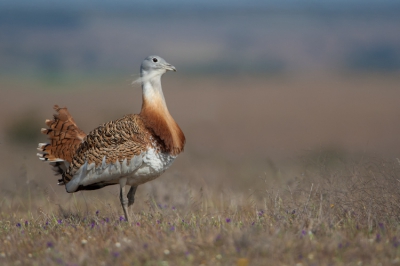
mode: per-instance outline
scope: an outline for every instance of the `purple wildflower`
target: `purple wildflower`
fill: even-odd
[[[109,219],[108,216],[105,220],[106,223],[109,223]]]
[[[140,222],[137,222],[136,225],[139,226],[140,226]]]
[[[254,226],[255,222],[253,221],[251,225]]]
[[[384,224],[382,223],[378,223],[380,229],[383,230],[384,230]]]
[[[122,216],[120,216],[119,219],[120,222],[125,221],[125,218]]]
[[[25,221],[25,225],[27,228],[28,224],[28,221]]]
[[[20,225],[22,224],[18,223],[15,225],[19,228],[22,226]]]
[[[380,242],[381,238],[381,234],[380,236],[379,232],[376,236],[376,242]]]
[[[305,236],[306,235],[306,231],[304,230],[302,230],[301,234],[303,235],[301,236]]]
[[[49,224],[49,222],[47,220],[45,224],[47,227]]]
[[[230,218],[226,218],[226,222],[229,223],[231,222],[231,219]]]
[[[177,208],[174,206],[173,205],[172,210],[175,210]]]
[[[114,252],[112,253],[113,257],[117,258],[119,256],[119,252]]]
[[[261,210],[258,212],[258,216],[261,216],[259,217],[263,216],[264,212],[265,211]]]
[[[62,219],[58,219],[60,220],[57,220],[58,224],[62,224]]]
[[[400,244],[400,242],[396,239],[398,238],[394,237],[393,238],[392,242],[393,240],[393,245],[396,249]]]
[[[54,244],[53,243],[49,241],[48,243],[47,241],[47,247],[49,248],[53,248],[54,246]]]
[[[91,227],[92,230],[95,226],[95,222],[92,222],[90,227]]]
[[[97,210],[95,214],[96,214],[97,217],[99,214],[99,210]]]
[[[160,224],[161,223],[160,220],[155,221],[158,223],[156,224]]]
[[[175,226],[171,226],[170,229],[170,231],[175,231]]]

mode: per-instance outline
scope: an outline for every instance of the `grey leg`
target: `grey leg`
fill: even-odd
[[[128,207],[132,205],[134,202],[134,198],[137,188],[137,186],[131,186],[131,187],[127,195],[128,201]]]
[[[127,179],[125,178],[121,178],[119,184],[120,182],[120,201],[124,212],[125,220],[128,221],[129,221],[128,208],[128,199],[124,197],[125,193],[125,187]]]

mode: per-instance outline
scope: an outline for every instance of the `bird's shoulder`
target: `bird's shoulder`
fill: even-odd
[[[136,114],[130,114],[124,116],[121,118],[107,122],[99,126],[91,131],[86,137],[84,141],[87,142],[89,146],[94,145],[105,145],[107,146],[112,145],[121,144],[127,141],[135,141],[139,143],[144,142],[149,138],[149,133],[144,124],[140,116]]]
[[[74,168],[78,168],[87,161],[89,163],[101,164],[104,156],[106,157],[106,162],[109,163],[119,160],[129,159],[136,155],[140,154],[149,148],[152,144],[151,134],[145,126],[140,116],[135,114],[130,114],[118,119],[107,122],[94,129],[86,136],[75,154],[71,167]]]

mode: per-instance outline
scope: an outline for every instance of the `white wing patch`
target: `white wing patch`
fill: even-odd
[[[101,182],[114,184],[118,184],[121,177],[128,177],[127,185],[136,186],[152,180],[160,176],[172,164],[176,157],[171,155],[168,153],[163,153],[159,152],[155,149],[151,148],[129,160],[125,158],[122,162],[118,161],[106,164],[106,157],[103,157],[102,162],[97,168],[94,163],[88,164],[87,162],[81,166],[81,168],[76,172],[71,180],[66,185],[67,192],[75,192],[79,186],[86,186]]]
[[[116,162],[112,163],[106,164],[106,160],[105,156],[103,157],[102,164],[95,168],[95,163],[88,164],[87,162],[76,172],[71,181],[66,184],[66,189],[68,193],[75,192],[79,186],[86,186],[100,182],[113,183],[118,183],[120,177],[128,176],[133,174],[142,164],[143,155],[141,154],[130,159],[129,164],[126,158],[121,163],[117,160]]]

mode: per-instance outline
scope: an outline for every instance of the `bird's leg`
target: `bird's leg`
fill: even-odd
[[[134,202],[134,198],[137,188],[137,186],[131,186],[131,187],[127,195],[128,201],[128,207],[132,205]]]
[[[128,199],[124,197],[125,191],[125,187],[127,180],[127,178],[122,178],[119,180],[120,188],[120,200],[124,213],[126,221],[129,221],[128,212]]]

